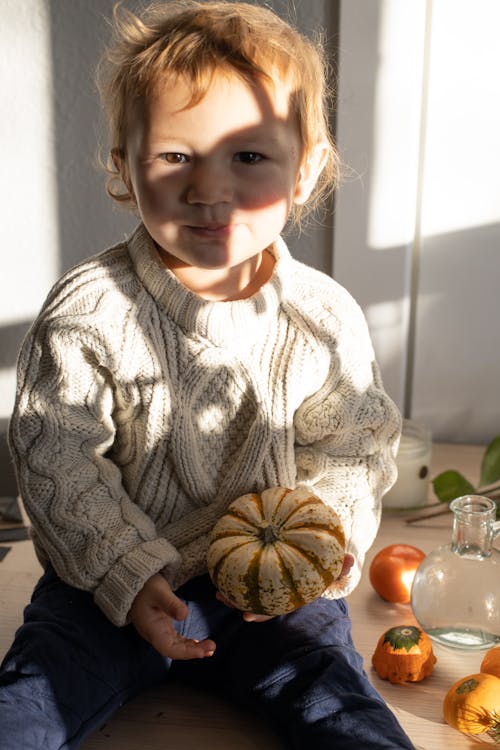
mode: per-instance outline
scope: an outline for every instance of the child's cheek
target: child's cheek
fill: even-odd
[[[273,179],[273,175],[268,174],[257,179],[243,191],[242,198],[242,202],[245,208],[252,209],[259,209],[269,207],[288,206],[291,198],[291,184],[287,181],[277,179]]]
[[[139,178],[138,192],[141,197],[141,202],[149,207],[149,209],[154,211],[159,210],[164,207],[167,200],[171,202],[174,196],[178,194],[179,189],[175,175],[166,174],[164,170],[151,168],[150,170]]]
[[[290,203],[289,197],[281,191],[263,190],[261,192],[248,198],[249,199],[243,202],[241,207],[248,210],[260,211],[265,210],[280,210],[287,211]]]

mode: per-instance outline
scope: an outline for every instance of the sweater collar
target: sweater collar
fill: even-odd
[[[214,301],[206,300],[186,288],[162,262],[153,241],[144,226],[140,224],[128,241],[128,249],[136,272],[143,285],[176,324],[186,333],[208,339],[217,346],[232,346],[238,349],[238,344],[248,345],[249,341],[261,335],[275,317],[283,297],[285,282],[292,259],[284,242],[281,237],[270,249],[276,260],[271,278],[262,286],[260,290],[249,298],[233,301]]]

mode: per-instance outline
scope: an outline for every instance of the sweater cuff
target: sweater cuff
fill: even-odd
[[[94,599],[96,603],[113,624],[120,626],[127,624],[129,612],[136,596],[149,578],[163,569],[174,570],[180,565],[181,560],[179,552],[168,542],[161,537],[137,546],[129,553],[120,558],[108,573],[94,592]]]

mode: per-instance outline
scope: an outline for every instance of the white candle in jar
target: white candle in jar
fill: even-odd
[[[422,425],[410,420],[404,420],[401,439],[396,459],[398,474],[397,482],[383,498],[383,507],[397,509],[412,508],[421,506],[427,503],[430,477],[430,465],[432,449],[431,432]]]

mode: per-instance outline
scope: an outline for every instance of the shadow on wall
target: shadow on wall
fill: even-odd
[[[421,421],[431,429],[436,440],[446,442],[484,444],[500,433],[500,402],[498,398],[498,332],[496,323],[500,316],[500,265],[498,252],[500,224],[487,224],[424,237],[424,252],[420,262],[412,400],[414,406],[412,417]],[[373,252],[379,266],[377,274],[387,281],[384,290],[379,283],[363,297],[365,307],[376,305],[382,299],[388,303],[399,301],[397,288],[390,285],[391,270],[405,251],[404,246],[383,248]],[[397,370],[400,353],[396,351],[384,361],[385,369],[389,374]],[[373,340],[382,340],[384,336],[383,324],[379,329],[372,325]]]
[[[30,326],[30,322],[25,322],[6,325],[0,327],[0,369],[9,369],[15,366],[16,361],[20,344]],[[17,494],[16,482],[7,443],[8,418],[0,419],[0,496],[9,496]]]
[[[95,83],[95,67],[110,31],[108,22],[115,0],[74,0],[70,3],[60,0],[50,3],[51,15],[50,19],[53,71],[55,150],[60,247],[59,268],[60,273],[86,257],[122,239],[138,221],[124,210],[117,209],[105,193],[105,175],[98,166],[97,157],[98,143],[103,145],[104,131],[99,99]]]
[[[0,484],[0,497],[17,495],[17,485],[11,458],[7,442],[8,419],[0,419],[0,465],[1,469]]]

